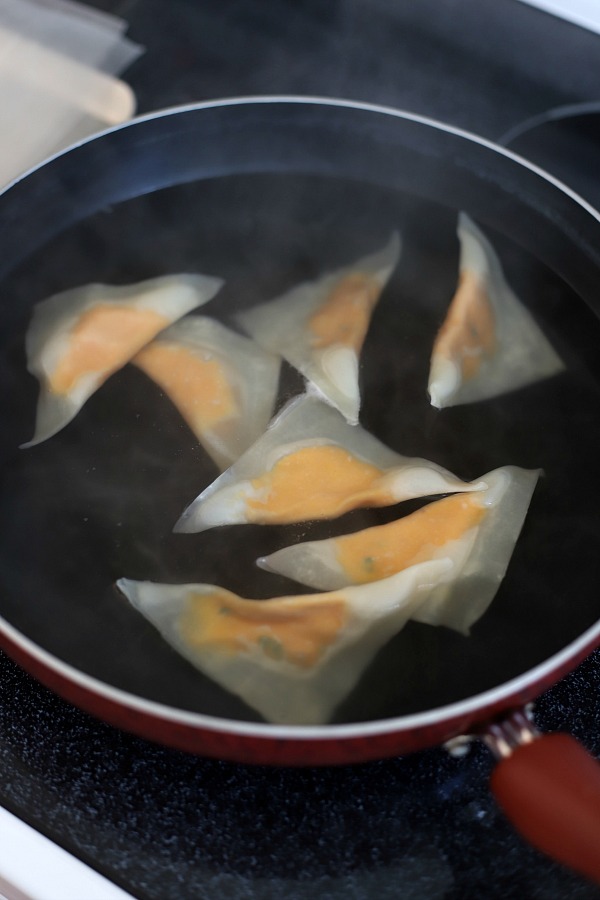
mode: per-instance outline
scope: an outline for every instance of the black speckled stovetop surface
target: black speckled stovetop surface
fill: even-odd
[[[102,724],[64,703],[3,657],[0,661],[0,801],[139,898],[291,898],[383,898],[464,900],[524,898],[592,900],[600,891],[525,846],[498,812],[486,789],[492,759],[480,744],[458,760],[438,748],[404,758],[345,768],[290,770],[249,767],[196,758],[148,743]],[[104,0],[96,4],[128,19],[130,37],[146,46],[146,52],[126,74],[137,95],[139,112],[215,97],[275,93],[340,96],[392,105],[444,120],[495,139],[517,122],[552,107],[600,99],[600,38],[512,0],[339,0],[271,3],[205,0]],[[599,652],[538,701],[535,718],[542,728],[571,730],[596,755],[600,754],[600,656]],[[61,900],[59,885],[49,899]]]

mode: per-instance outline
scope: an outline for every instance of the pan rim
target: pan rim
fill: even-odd
[[[223,718],[187,710],[148,699],[115,686],[88,674],[47,651],[0,616],[0,634],[23,654],[83,690],[137,713],[195,729],[243,737],[306,742],[355,739],[417,730],[460,719],[484,718],[486,710],[496,708],[516,697],[530,697],[536,694],[535,686],[556,680],[600,644],[600,619],[565,647],[535,666],[508,681],[468,698],[418,713],[364,722],[312,726],[298,725],[280,725]],[[229,97],[173,106],[136,116],[127,122],[107,128],[76,142],[43,160],[18,176],[0,190],[0,198],[14,186],[55,160],[105,136],[154,120],[182,114],[226,107],[278,104],[326,106],[364,111],[409,121],[457,136],[507,158],[536,175],[567,196],[600,224],[600,212],[570,187],[547,171],[504,146],[467,130],[430,117],[384,105],[347,99],[306,95],[267,94]]]
[[[313,725],[280,725],[223,718],[183,709],[139,696],[86,673],[46,650],[25,635],[0,616],[0,632],[28,658],[32,658],[43,667],[52,671],[64,680],[90,693],[136,713],[190,728],[243,737],[298,741],[345,740],[420,730],[431,726],[461,719],[468,721],[485,718],[485,711],[500,707],[514,696],[530,698],[536,694],[535,686],[554,680],[552,676],[574,666],[573,662],[600,645],[600,619],[572,642],[542,662],[523,673],[486,691],[449,704],[409,715],[352,723]]]
[[[241,95],[172,106],[134,116],[130,120],[102,130],[75,142],[42,160],[7,183],[0,190],[0,197],[12,187],[55,160],[101,138],[153,120],[191,112],[225,107],[276,104],[327,106],[352,109],[375,113],[415,122],[462,138],[491,150],[512,160],[550,183],[576,202],[600,223],[600,212],[573,189],[544,169],[499,143],[458,126],[451,125],[435,118],[381,104],[355,100],[314,95],[265,94],[261,95]]]

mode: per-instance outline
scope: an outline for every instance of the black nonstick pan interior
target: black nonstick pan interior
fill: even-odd
[[[286,543],[336,534],[389,520],[426,502],[417,500],[388,510],[360,510],[335,521],[286,527],[232,526],[188,536],[170,531],[184,507],[219,473],[167,399],[139,370],[127,366],[105,383],[68,427],[47,442],[25,451],[17,447],[32,435],[37,386],[26,370],[23,341],[32,305],[54,292],[91,281],[126,283],[170,272],[198,271],[226,278],[224,291],[201,311],[230,324],[232,314],[379,247],[394,228],[402,231],[402,259],[374,315],[362,357],[362,425],[402,454],[428,457],[469,480],[505,463],[544,470],[506,577],[489,611],[466,638],[447,629],[411,623],[380,652],[357,687],[337,711],[334,722],[352,722],[425,711],[484,691],[522,673],[557,652],[597,620],[599,612],[600,538],[597,527],[600,445],[597,411],[600,394],[600,327],[596,314],[535,255],[483,224],[502,259],[507,277],[566,362],[564,374],[494,400],[438,411],[429,406],[426,390],[430,348],[455,287],[457,272],[456,206],[359,180],[312,174],[279,172],[216,177],[172,186],[102,208],[41,245],[2,280],[0,387],[3,408],[0,438],[0,614],[14,627],[60,659],[110,685],[175,708],[257,722],[258,715],[179,658],[113,587],[118,577],[170,582],[213,582],[252,598],[303,592],[294,582],[259,571],[253,561]],[[278,404],[303,389],[300,377],[284,366]]]

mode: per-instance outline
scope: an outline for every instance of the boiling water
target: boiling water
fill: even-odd
[[[556,276],[498,235],[489,234],[502,259],[509,282],[529,307],[567,365],[566,373],[496,399],[439,411],[428,403],[427,383],[431,346],[456,285],[459,246],[456,236],[456,211],[355,182],[295,176],[247,176],[217,179],[165,190],[107,209],[59,236],[19,267],[2,286],[7,308],[0,367],[4,411],[0,440],[0,612],[12,624],[55,655],[87,673],[140,696],[185,709],[252,720],[258,716],[179,658],[113,587],[118,577],[165,582],[209,582],[256,599],[304,591],[296,583],[258,570],[253,560],[297,540],[320,538],[378,524],[415,509],[423,500],[384,510],[360,510],[334,521],[283,527],[235,525],[188,536],[171,532],[182,511],[219,473],[169,401],[138,369],[128,366],[109,379],[64,430],[45,443],[25,451],[16,448],[33,433],[37,385],[26,370],[23,342],[32,304],[57,291],[88,282],[127,283],[171,272],[197,271],[226,278],[224,291],[201,311],[231,325],[232,313],[272,298],[300,282],[350,262],[382,246],[395,228],[403,235],[403,256],[375,311],[361,360],[362,425],[400,453],[434,460],[467,481],[506,464],[544,469],[507,575],[489,611],[466,638],[447,629],[411,623],[382,650],[336,716],[338,722],[423,711],[479,692],[521,673],[567,644],[597,619],[600,548],[596,506],[600,491],[600,432],[598,425],[600,325],[594,315]],[[278,406],[303,389],[300,377],[284,364]]]

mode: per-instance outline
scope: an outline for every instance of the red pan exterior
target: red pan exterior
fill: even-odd
[[[402,718],[383,723],[379,731],[376,723],[351,727],[333,726],[317,729],[331,734],[315,737],[303,737],[300,729],[285,729],[296,734],[283,737],[269,733],[269,726],[247,726],[242,732],[225,721],[211,720],[211,727],[190,721],[190,714],[165,707],[146,703],[133,696],[114,691],[97,681],[97,690],[78,678],[75,669],[71,678],[63,670],[62,664],[53,665],[0,630],[0,645],[9,656],[47,687],[75,705],[114,726],[150,740],[192,753],[247,764],[303,766],[351,764],[403,755],[442,743],[458,735],[484,731],[488,723],[513,709],[523,707],[573,669],[600,645],[600,635],[596,634],[542,675],[528,679],[512,691],[508,688],[501,698],[486,702],[486,694],[480,695],[480,703],[466,702],[464,711],[455,712],[461,703],[435,711],[421,724],[404,724]]]

